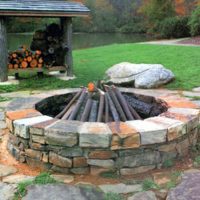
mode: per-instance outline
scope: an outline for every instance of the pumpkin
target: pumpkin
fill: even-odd
[[[95,90],[95,84],[91,82],[88,84],[88,91],[90,92],[94,92]]]

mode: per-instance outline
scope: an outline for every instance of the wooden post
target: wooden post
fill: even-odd
[[[72,47],[72,18],[70,17],[66,17],[68,18],[61,18],[61,24],[63,32],[63,44],[65,47],[66,45],[68,49],[65,56],[65,62],[64,64],[68,67],[67,70],[67,75],[69,76],[73,76],[73,64]]]
[[[6,25],[5,18],[0,18],[0,82],[4,82],[8,80],[8,74],[7,63],[8,55],[7,42],[7,38]]]

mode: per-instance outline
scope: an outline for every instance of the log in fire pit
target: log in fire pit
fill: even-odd
[[[58,119],[67,120],[75,120],[83,122],[102,122],[106,123],[113,122],[125,122],[131,120],[141,120],[146,118],[151,117],[157,116],[164,112],[168,109],[167,103],[161,100],[158,100],[152,97],[147,97],[141,96],[131,93],[124,93],[120,92],[119,88],[113,85],[111,86],[100,84],[97,86],[92,83],[90,83],[87,88],[82,87],[79,92],[72,94],[68,95],[65,102],[60,105],[58,105],[55,103],[47,109],[40,105],[36,106],[37,110],[44,114]],[[57,107],[56,111],[54,107]]]

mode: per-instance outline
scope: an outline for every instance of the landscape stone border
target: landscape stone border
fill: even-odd
[[[38,167],[44,170],[49,170],[62,173],[85,174],[89,173],[96,175],[102,172],[111,171],[116,171],[122,175],[129,175],[146,172],[146,171],[162,167],[167,160],[176,159],[187,155],[189,148],[197,143],[199,128],[200,111],[197,108],[197,106],[185,98],[179,98],[154,92],[150,92],[152,96],[167,102],[170,107],[168,111],[156,117],[152,117],[144,120],[121,122],[119,123],[120,131],[117,129],[115,123],[106,124],[102,123],[70,121],[54,119],[48,116],[43,115],[35,109],[35,105],[48,97],[68,93],[63,90],[62,92],[44,94],[41,96],[13,100],[8,107],[6,114],[6,121],[9,132],[8,150],[15,158],[21,162],[25,162],[32,167]],[[134,90],[121,89],[125,92]],[[73,90],[67,92],[73,92]]]

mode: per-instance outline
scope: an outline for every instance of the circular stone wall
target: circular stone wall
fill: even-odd
[[[199,110],[195,109],[193,104],[182,98],[178,99],[178,103],[189,102],[187,108],[173,107],[172,99],[164,97],[162,92],[162,96],[157,95],[158,98],[166,101],[171,106],[168,111],[156,117],[152,117],[144,120],[140,120],[115,123],[80,122],[76,121],[58,120],[42,114],[34,108],[39,105],[47,98],[56,98],[55,94],[47,94],[42,97],[32,97],[27,99],[23,99],[23,107],[20,100],[16,100],[9,105],[6,115],[6,121],[10,132],[8,144],[8,149],[13,156],[21,162],[25,162],[29,165],[42,168],[44,170],[50,170],[63,173],[84,174],[90,173],[94,175],[107,171],[116,171],[122,175],[126,175],[135,174],[162,167],[166,161],[176,159],[187,154],[190,146],[196,145],[198,135],[199,115]],[[59,94],[56,95],[63,95],[65,100],[67,94],[63,93]],[[41,106],[44,110],[45,105]]]

